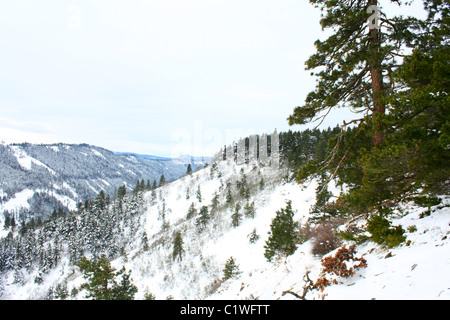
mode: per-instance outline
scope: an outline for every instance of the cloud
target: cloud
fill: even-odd
[[[283,97],[283,92],[279,91],[269,88],[264,88],[256,87],[255,85],[243,84],[223,91],[225,95],[246,100],[259,101],[274,100]]]
[[[113,150],[168,155],[179,145],[180,141],[173,138],[177,132],[188,132],[194,142],[196,122],[200,121],[204,128],[202,143],[191,143],[193,152],[197,153],[199,144],[206,150],[213,149],[228,131],[281,127],[294,106],[300,104],[311,81],[301,76],[304,50],[312,47],[313,30],[321,30],[317,18],[320,14],[308,3],[291,0],[163,0],[96,0],[59,1],[4,0],[0,6],[0,29],[9,30],[0,34],[0,116],[0,133],[16,141],[88,143],[99,145]]]

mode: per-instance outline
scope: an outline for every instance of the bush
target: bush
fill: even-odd
[[[378,244],[384,244],[391,248],[399,245],[406,240],[406,236],[404,236],[405,230],[400,226],[391,227],[391,222],[379,214],[375,214],[370,217],[368,221],[367,231],[372,235],[370,239]]]
[[[344,220],[339,218],[335,218],[319,225],[312,230],[313,243],[312,248],[312,253],[319,255],[324,255],[333,250],[337,248],[341,245],[341,241],[336,234],[336,228],[344,222]]]
[[[354,275],[356,269],[367,267],[367,262],[364,258],[360,257],[361,258],[355,257],[356,250],[355,249],[355,245],[353,245],[348,248],[344,246],[337,251],[334,256],[327,256],[322,259],[322,267],[321,276],[314,285],[314,288],[319,290],[322,292],[326,286],[333,284],[337,284],[338,282],[336,277],[341,277],[346,278],[350,277]],[[327,274],[332,277],[331,279],[327,278]]]
[[[305,224],[305,225],[299,227],[298,236],[298,238],[297,239],[299,244],[302,244],[311,239],[313,235],[313,230],[309,224]]]

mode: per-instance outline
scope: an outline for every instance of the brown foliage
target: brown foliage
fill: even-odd
[[[322,259],[322,276],[318,279],[314,285],[314,287],[322,292],[326,286],[328,286],[331,284],[337,284],[337,279],[330,280],[326,278],[326,274],[347,278],[354,275],[356,269],[367,267],[367,262],[364,258],[360,257],[361,258],[355,257],[356,250],[355,249],[355,245],[353,245],[348,248],[345,246],[341,247],[335,254],[334,256],[327,256]],[[347,264],[353,263],[353,265],[349,267]]]
[[[337,248],[341,245],[341,241],[336,235],[335,231],[338,226],[345,222],[343,219],[333,219],[323,223],[314,228],[312,235],[314,239],[312,247],[312,253],[318,255],[324,255],[333,250]]]

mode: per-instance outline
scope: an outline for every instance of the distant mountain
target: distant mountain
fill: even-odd
[[[163,173],[167,181],[176,179],[185,173],[189,161],[180,161],[176,159],[130,153],[116,153],[103,148],[86,144],[43,144],[39,145],[25,143],[23,144],[0,144],[0,223],[4,218],[5,213],[20,220],[32,217],[46,217],[56,208],[75,209],[79,201],[83,202],[87,199],[94,199],[102,189],[107,194],[113,194],[118,187],[125,184],[129,190],[135,187],[138,180],[144,179],[146,183],[159,180]],[[192,170],[204,165],[206,161],[192,161]]]
[[[161,161],[171,161],[172,159],[172,158],[156,156],[154,155],[147,155],[134,153],[126,152],[114,152],[118,155],[125,156],[133,156],[138,158],[145,159]]]
[[[191,163],[191,164],[195,164],[203,166],[206,163],[210,162],[212,159],[212,157],[198,156],[185,155],[181,155],[175,158],[163,157],[152,155],[139,154],[135,153],[123,152],[116,152],[116,154],[124,156],[132,156],[143,159],[162,161],[172,161],[178,164],[182,162],[186,164]]]

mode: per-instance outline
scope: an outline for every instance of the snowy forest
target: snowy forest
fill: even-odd
[[[4,214],[0,245],[0,299],[293,299],[450,299],[450,174],[450,115],[449,108],[450,50],[449,45],[450,3],[439,0],[422,0],[427,17],[423,19],[401,16],[387,17],[377,0],[346,1],[310,0],[321,12],[320,26],[330,32],[328,38],[315,41],[316,51],[304,64],[316,81],[315,89],[306,96],[304,103],[294,108],[286,120],[294,129],[277,134],[245,137],[217,152],[211,162],[194,167],[194,163],[156,170],[157,176],[140,170],[141,158],[133,169],[122,161],[109,168],[105,151],[91,147],[77,154],[76,163],[88,155],[95,172],[87,173],[68,164],[66,174],[53,183],[52,177],[43,181],[47,191],[33,194],[25,192],[22,197],[29,199],[35,215]],[[3,180],[0,191],[1,204],[11,203],[13,191],[40,189],[32,184],[33,175],[44,172],[47,178],[56,176],[54,168],[67,164],[53,146],[46,146],[47,160],[58,162],[52,165],[36,160],[33,145],[17,146],[0,145]],[[296,126],[315,123],[319,126],[330,113],[339,108],[351,109],[354,116],[335,128],[295,130]],[[79,197],[69,199],[72,206],[62,206],[60,200],[39,200],[39,196],[59,193],[59,199],[75,192]],[[133,172],[126,183],[116,169],[122,166]],[[77,183],[74,175],[83,180],[81,189],[95,192],[74,191]],[[391,0],[398,6],[408,5],[401,1]],[[102,175],[108,168],[112,171],[108,178]],[[373,11],[377,20],[367,22]],[[32,167],[39,170],[26,175]],[[169,172],[176,176],[167,180]],[[46,215],[38,210],[52,211]]]

